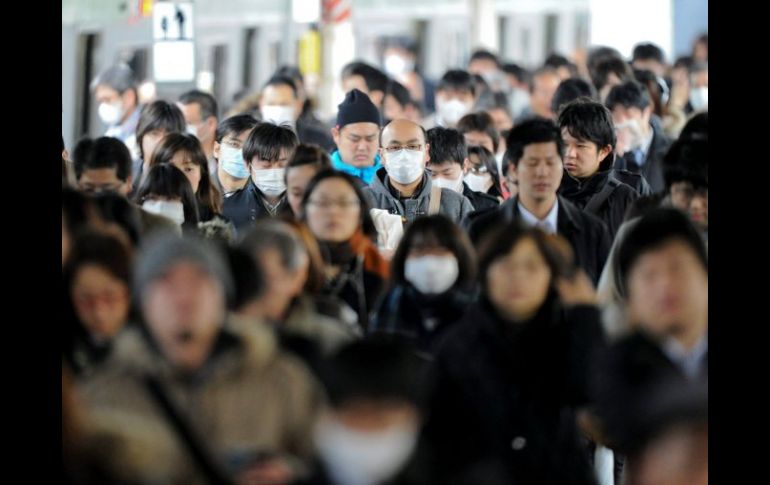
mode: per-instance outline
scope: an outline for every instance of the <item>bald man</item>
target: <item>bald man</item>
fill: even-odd
[[[399,214],[404,222],[410,222],[421,216],[438,213],[459,224],[462,218],[475,209],[467,198],[452,190],[433,186],[425,167],[429,159],[429,147],[425,129],[417,123],[403,119],[396,119],[385,126],[379,134],[379,152],[383,167],[377,171],[371,185],[364,190],[372,207],[387,210],[392,214]]]

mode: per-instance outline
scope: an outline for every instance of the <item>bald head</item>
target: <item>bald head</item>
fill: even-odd
[[[396,119],[387,124],[380,132],[380,147],[386,147],[392,144],[403,146],[410,144],[416,144],[425,145],[427,140],[427,134],[424,128],[420,125],[412,121],[405,119]]]

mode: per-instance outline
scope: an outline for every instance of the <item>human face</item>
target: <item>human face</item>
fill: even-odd
[[[560,185],[563,174],[562,160],[555,142],[546,142],[542,143],[534,143],[526,145],[517,167],[512,167],[508,170],[513,170],[518,184],[518,193],[523,202],[539,204],[554,201],[556,197],[556,192]]]
[[[81,191],[89,193],[98,193],[104,191],[114,191],[124,196],[130,191],[131,185],[128,180],[124,181],[120,180],[117,175],[117,168],[97,168],[84,170],[78,180],[78,187]]]
[[[333,242],[344,242],[350,239],[361,224],[361,204],[353,188],[344,180],[332,177],[324,180],[317,184],[313,192],[309,197],[305,210],[307,225],[318,240]]]
[[[129,289],[126,283],[114,276],[105,268],[96,264],[86,264],[76,270],[71,287],[71,296],[78,318],[92,337],[98,340],[109,340],[117,334],[127,321],[130,301],[129,294]]]
[[[289,168],[286,173],[287,185],[287,193],[288,201],[294,214],[300,214],[301,208],[301,201],[304,196],[305,190],[310,180],[318,171],[318,167],[313,164],[308,164]]]
[[[201,167],[193,161],[191,157],[184,151],[177,151],[169,162],[183,172],[192,186],[193,192],[197,194],[198,189],[202,176],[201,171]]]
[[[374,165],[374,161],[377,154],[379,127],[377,124],[368,122],[346,124],[342,129],[332,128],[332,135],[339,152],[341,160],[345,163],[358,167],[369,167]]]
[[[553,97],[561,81],[557,74],[544,73],[533,78],[533,88],[530,97],[530,102],[533,110],[537,115],[549,118],[553,118],[554,114],[551,110],[551,105]]]
[[[596,143],[587,140],[574,138],[566,127],[561,130],[565,148],[564,161],[564,167],[571,176],[578,179],[584,179],[593,176],[599,169],[601,163],[611,150],[610,146],[598,148]]]
[[[472,131],[464,134],[465,141],[468,146],[480,146],[485,148],[491,153],[495,153],[494,145],[493,141],[491,137],[485,133],[480,131]]]
[[[213,141],[215,135],[217,123],[216,118],[212,116],[204,120],[201,115],[201,107],[199,103],[194,102],[187,104],[177,103],[184,116],[185,120],[187,124],[194,127],[196,131],[195,135],[204,146]]]
[[[165,129],[161,129],[149,131],[143,136],[141,144],[142,146],[142,152],[144,157],[144,161],[149,163],[151,159],[154,150],[157,146],[168,133]]]

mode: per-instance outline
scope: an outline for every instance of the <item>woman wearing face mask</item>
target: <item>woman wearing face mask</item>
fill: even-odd
[[[468,146],[468,160],[465,165],[465,173],[464,182],[468,185],[471,190],[484,193],[496,197],[502,202],[503,196],[501,189],[500,178],[498,170],[497,163],[493,154],[485,148],[480,146]]]
[[[522,228],[514,223],[499,227],[482,242],[479,254],[480,299],[448,335],[437,353],[435,363],[435,389],[431,399],[430,420],[426,426],[426,437],[435,448],[437,460],[447,466],[441,471],[452,479],[481,464],[495,464],[506,471],[507,483],[536,484],[594,484],[596,479],[590,464],[588,450],[575,423],[575,411],[587,401],[588,363],[603,337],[593,289],[586,275],[571,269],[569,245],[558,236],[547,235],[538,228]]]
[[[377,235],[365,197],[352,176],[332,170],[325,170],[320,172],[309,182],[302,200],[300,219],[305,222],[318,241],[325,264],[325,284],[322,293],[343,300],[357,316],[361,330],[365,332],[369,325],[370,315],[373,311],[388,278],[389,266],[380,254],[372,240]]]
[[[444,216],[437,215],[419,218],[408,226],[392,261],[392,271],[391,288],[383,299],[369,332],[379,332],[398,335],[413,341],[420,351],[431,355],[440,337],[463,316],[465,310],[474,300],[473,283],[475,275],[475,263],[472,247],[467,237],[457,226]]]
[[[135,202],[141,205],[144,210],[167,218],[179,224],[184,232],[197,232],[199,219],[197,202],[189,181],[182,172],[174,164],[159,164],[152,167],[148,173],[145,181],[140,188],[135,198]]]
[[[218,189],[212,182],[205,155],[199,141],[194,135],[174,133],[166,136],[155,150],[151,159],[151,167],[158,164],[170,164],[182,171],[189,182],[196,197],[199,224],[202,234],[207,228],[217,228],[216,231],[221,232],[234,233],[234,228],[230,222],[221,215],[222,209],[222,197]]]
[[[130,291],[132,252],[129,246],[113,235],[88,229],[75,238],[71,255],[63,271],[65,287],[69,298],[64,302],[72,311],[64,314],[74,315],[75,319],[64,319],[69,323],[65,330],[64,356],[77,376],[85,376],[94,371],[109,356],[112,340],[130,320]]]

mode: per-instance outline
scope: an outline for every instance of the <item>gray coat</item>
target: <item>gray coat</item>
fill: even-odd
[[[391,214],[400,214],[407,222],[411,222],[418,217],[428,215],[428,211],[432,184],[430,176],[426,170],[423,176],[425,181],[418,194],[407,200],[403,203],[389,191],[390,184],[386,170],[383,168],[378,170],[370,186],[365,188],[364,192],[368,199],[369,204],[373,208],[388,210]],[[475,209],[467,198],[449,189],[442,188],[439,213],[447,217],[458,224],[468,214]]]

